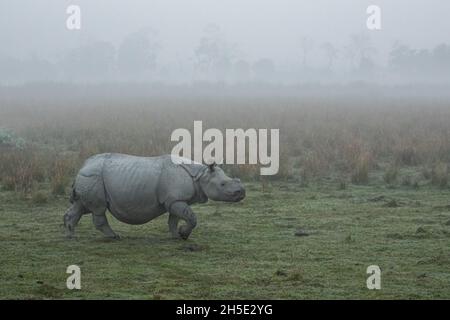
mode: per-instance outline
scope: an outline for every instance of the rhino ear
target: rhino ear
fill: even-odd
[[[218,165],[214,162],[208,165],[209,171],[213,172],[215,169],[215,167]]]

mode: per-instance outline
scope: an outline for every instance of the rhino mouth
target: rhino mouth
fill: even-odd
[[[245,189],[242,189],[237,191],[231,192],[227,194],[231,202],[238,202],[244,199],[246,195]]]

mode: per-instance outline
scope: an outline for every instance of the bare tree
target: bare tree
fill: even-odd
[[[376,49],[372,46],[370,37],[366,33],[362,33],[360,34],[352,35],[351,38],[351,44],[355,49],[355,51],[359,60],[359,63],[364,60],[371,59],[376,52]]]
[[[254,75],[257,80],[260,81],[268,82],[272,81],[275,74],[275,66],[274,62],[270,59],[266,58],[264,58],[257,61],[253,64],[252,69]]]
[[[333,44],[329,42],[324,42],[321,47],[324,52],[326,56],[328,61],[327,68],[329,70],[331,70],[334,62],[335,60],[338,56],[338,50]]]
[[[303,68],[306,69],[307,63],[307,59],[308,55],[313,48],[314,44],[312,39],[308,37],[303,37],[301,40],[300,45],[302,52],[303,61],[302,62]]]
[[[237,61],[236,62],[233,67],[236,80],[242,81],[246,81],[249,79],[250,75],[251,68],[249,63],[245,60],[241,59]]]
[[[142,75],[149,71],[153,71],[156,67],[156,59],[160,46],[156,40],[156,32],[150,29],[143,29],[129,35],[122,41],[118,51],[118,67],[120,72],[124,75],[133,75],[131,76]]]
[[[112,71],[114,70],[115,60],[115,47],[111,43],[103,41],[96,41],[71,50],[66,54],[60,63],[64,73],[64,77],[71,79],[96,80],[105,79],[110,76]]]
[[[195,50],[196,64],[197,69],[202,73],[208,75],[212,74],[221,80],[231,68],[233,61],[236,57],[236,52],[237,50],[235,45],[228,42],[223,35],[219,27],[213,23],[205,27],[204,32],[204,36],[200,39],[200,43]]]

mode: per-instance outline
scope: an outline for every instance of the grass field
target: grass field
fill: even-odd
[[[342,190],[333,180],[304,188],[292,183],[275,183],[262,192],[260,184],[247,184],[248,196],[244,202],[237,204],[210,203],[195,207],[200,223],[188,241],[174,240],[169,237],[165,215],[143,226],[132,226],[123,224],[110,217],[111,226],[123,239],[116,241],[106,240],[93,226],[89,215],[82,218],[75,239],[65,239],[62,227],[62,215],[68,201],[61,196],[39,206],[33,205],[10,192],[1,192],[0,223],[1,259],[0,298],[39,299],[67,298],[184,299],[286,299],[321,298],[331,299],[348,298],[361,299],[408,298],[450,298],[450,191],[424,186],[417,190],[405,187],[389,188],[376,184],[365,186],[351,186]],[[72,264],[80,265],[82,274],[82,290],[66,290],[66,267]],[[366,268],[373,264],[381,266],[382,290],[368,290],[366,286]],[[304,230],[308,236],[296,236],[296,232]]]
[[[450,90],[443,88],[364,86],[312,86],[308,87],[199,85],[172,87],[153,85],[95,85],[31,84],[24,86],[0,88],[0,298],[35,299],[71,298],[222,299],[383,298],[450,298]],[[96,153],[117,152],[149,156],[169,153],[174,145],[170,140],[171,132],[178,127],[192,130],[193,120],[203,120],[205,128],[280,128],[280,173],[262,180],[257,166],[245,165],[224,167],[228,174],[242,179],[247,187],[247,198],[239,204],[212,203],[194,207],[199,224],[187,242],[169,238],[166,215],[141,226],[125,225],[110,217],[111,226],[123,238],[118,241],[105,240],[94,227],[89,216],[83,217],[77,231],[77,239],[65,239],[62,224],[72,180],[85,159]],[[82,274],[82,290],[66,290],[66,268],[73,264],[80,265]],[[377,264],[381,269],[381,290],[368,290],[366,268]]]

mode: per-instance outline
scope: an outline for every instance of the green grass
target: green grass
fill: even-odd
[[[248,197],[240,204],[210,203],[194,207],[200,222],[188,241],[174,240],[169,237],[166,215],[141,226],[125,225],[110,217],[110,225],[123,238],[118,241],[105,240],[93,226],[90,216],[83,217],[77,230],[77,238],[70,240],[65,238],[62,226],[62,216],[69,202],[62,196],[36,206],[29,200],[20,199],[15,193],[0,192],[0,298],[25,299],[92,299],[96,298],[155,299],[364,299],[425,299],[450,298],[450,190],[424,186],[417,190],[407,187],[387,188],[381,185],[361,186],[350,185],[344,190],[339,190],[337,182],[329,181],[303,188],[293,183],[274,183],[267,192],[263,193],[259,184],[247,184]],[[66,267],[72,264],[80,265],[82,275],[82,290],[66,290]],[[381,266],[382,290],[367,290],[366,285],[366,267],[373,264]],[[297,229],[304,229],[310,235],[302,237],[294,236]]]

